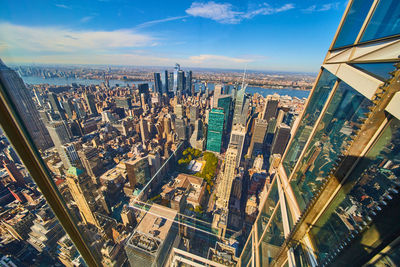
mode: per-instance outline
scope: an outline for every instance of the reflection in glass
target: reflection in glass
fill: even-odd
[[[344,21],[340,31],[334,44],[333,48],[337,48],[349,45],[352,45],[355,41],[373,2],[373,0],[355,0],[352,4],[348,13]]]
[[[396,62],[378,62],[376,63],[362,63],[352,64],[352,65],[368,74],[373,76],[380,80],[385,81],[391,78],[390,72],[396,70],[395,63]]]
[[[271,217],[278,202],[279,198],[276,179],[275,180],[270,190],[270,192],[261,210],[260,215],[256,223],[257,223],[258,235],[258,239],[260,239],[263,232],[267,225],[270,218]]]
[[[262,266],[269,266],[279,251],[281,246],[284,241],[284,234],[283,229],[282,216],[281,212],[280,205],[278,205],[275,213],[270,221],[270,223],[267,228],[265,233],[259,246],[259,250],[261,263]]]
[[[317,120],[326,101],[335,83],[337,78],[332,74],[328,71],[324,69],[308,103],[308,104],[300,123],[292,142],[283,161],[283,166],[285,170],[288,177],[289,177],[305,145],[312,130],[313,126]]]
[[[400,34],[400,1],[396,0],[381,0],[376,8],[368,25],[361,39],[362,42],[369,41],[381,38]]]
[[[252,241],[251,234],[250,234],[246,245],[244,249],[243,248],[243,253],[241,257],[241,266],[248,266],[246,265],[250,262],[252,253]]]
[[[292,187],[298,201],[300,207],[302,211],[322,184],[343,149],[344,148],[359,125],[358,120],[364,116],[372,102],[342,81],[341,82],[330,103],[321,121],[317,126],[317,130],[306,150],[304,156],[300,162],[291,182]]]
[[[324,213],[317,221],[310,231],[315,243],[316,252],[320,259],[324,259],[328,256],[331,249],[345,238],[355,229],[366,220],[369,213],[378,206],[378,202],[391,191],[393,186],[400,184],[400,120],[393,119],[372,148],[360,161],[332,202]]]

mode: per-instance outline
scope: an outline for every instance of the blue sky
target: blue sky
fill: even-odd
[[[176,61],[184,68],[195,67],[243,69],[247,65],[247,69],[262,70],[317,72],[330,44],[348,1],[309,0],[242,1],[238,0],[224,1],[148,1],[112,0],[77,1],[73,0],[39,1],[2,0],[0,12],[0,57],[7,63],[52,63],[75,64],[100,64],[154,66],[173,66]]]

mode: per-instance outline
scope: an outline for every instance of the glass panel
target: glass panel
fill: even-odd
[[[262,208],[260,213],[261,213],[256,223],[257,223],[258,235],[258,241],[260,240],[266,226],[269,220],[272,215],[277,204],[279,200],[279,196],[276,179],[275,179],[270,190],[270,192]]]
[[[323,70],[319,80],[312,94],[305,111],[292,142],[282,163],[288,177],[289,177],[305,145],[312,130],[313,126],[317,120],[326,101],[335,83],[337,78],[327,70]]]
[[[364,222],[368,220],[367,215],[376,208],[379,202],[394,186],[400,184],[400,120],[393,119],[369,152],[362,158],[354,170],[347,179],[345,183],[326,210],[311,229],[311,235],[314,240],[317,255],[322,260],[327,257],[332,249],[345,238],[355,229]]]
[[[361,39],[362,42],[369,41],[381,38],[400,34],[400,1],[396,0],[381,0],[376,8],[368,25]]]
[[[72,263],[77,265],[83,261],[79,253],[55,216],[24,165],[0,128],[0,160],[1,164],[0,173],[0,209],[1,213],[0,217],[2,230],[1,232],[0,251],[1,256],[0,261],[0,266],[16,266],[32,266],[36,264],[43,266],[54,266],[62,264],[66,265]]]
[[[334,44],[333,48],[337,48],[349,45],[352,45],[355,41],[373,2],[373,0],[354,0],[346,17],[344,21],[341,29]]]
[[[365,113],[369,111],[368,108],[372,102],[342,81],[341,81],[322,119],[317,127],[317,130],[306,150],[291,181],[291,185],[300,207],[302,211],[319,188],[343,149],[351,139],[351,137],[357,128],[359,119],[365,117]]]
[[[288,201],[287,200],[286,193],[284,193],[284,195],[286,206],[287,215],[289,224],[289,228],[290,230],[293,229],[294,223],[291,211],[289,205]]]
[[[392,77],[389,73],[397,69],[396,68],[395,66],[396,62],[384,62],[382,63],[366,63],[350,64],[353,66],[375,77],[380,80],[385,81],[391,78]]]
[[[262,266],[269,266],[279,251],[281,246],[284,241],[284,234],[283,229],[282,216],[280,208],[280,205],[278,205],[275,213],[271,220],[271,222],[268,227],[264,236],[259,246],[259,250],[260,260]]]
[[[247,244],[246,245],[244,249],[243,248],[243,253],[241,257],[241,266],[247,266],[248,262],[249,263],[252,256],[252,233],[250,233]]]
[[[294,252],[295,266],[298,267],[303,267],[312,266],[308,264],[308,256],[307,256],[305,251],[302,245],[300,244],[294,248]]]

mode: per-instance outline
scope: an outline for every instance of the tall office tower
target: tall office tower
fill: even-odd
[[[223,173],[221,182],[218,184],[217,199],[216,203],[217,207],[227,212],[229,207],[229,202],[232,186],[233,181],[235,178],[235,174],[238,151],[236,145],[230,145],[226,151],[224,172]]]
[[[271,151],[271,155],[274,154],[280,154],[282,155],[285,150],[288,140],[289,142],[290,134],[290,127],[282,123],[280,125],[276,127],[276,130],[272,144]]]
[[[185,82],[185,73],[181,70],[179,70],[178,73],[177,87],[177,91],[178,91],[180,95],[184,94],[186,90],[185,87],[186,83]]]
[[[176,116],[176,117],[181,119],[181,118],[185,117],[184,114],[185,116],[184,112],[185,114],[184,109],[185,107],[181,104],[177,104],[177,106],[176,104],[174,108],[174,112]]]
[[[174,69],[172,82],[173,84],[172,90],[173,90],[175,96],[177,94],[178,86],[178,73],[180,70],[180,65],[177,63],[176,62]]]
[[[65,111],[67,115],[69,120],[71,120],[72,119],[74,114],[73,114],[75,110],[74,107],[72,99],[68,99],[65,101],[63,101],[63,106]]]
[[[253,157],[263,153],[263,148],[266,134],[267,130],[268,124],[266,120],[259,119],[255,119],[253,131],[251,140],[250,145],[248,151],[248,156]]]
[[[96,148],[92,147],[84,147],[84,148],[78,151],[78,155],[83,167],[85,168],[87,174],[91,177],[94,184],[98,184],[97,178],[99,175],[101,171],[102,167],[101,161],[98,154],[98,150]]]
[[[212,151],[219,153],[221,152],[222,138],[224,126],[224,113],[223,109],[219,108],[215,109],[213,108],[209,113],[208,123],[207,140],[207,150]]]
[[[231,108],[232,100],[231,96],[220,96],[217,102],[218,109],[219,108],[223,108],[225,116],[224,119],[225,120],[224,127],[224,133],[226,137],[228,137],[231,129]]]
[[[60,117],[64,120],[66,119],[64,110],[61,107],[60,103],[56,94],[52,92],[51,91],[48,95],[48,97],[52,110],[56,112],[56,113],[60,115]]]
[[[17,183],[17,185],[21,187],[25,185],[25,181],[23,176],[13,161],[11,161],[3,160],[3,167],[6,169],[7,173],[13,182]]]
[[[168,72],[166,69],[165,71],[161,73],[162,90],[163,95],[164,93],[168,94],[169,90]]]
[[[167,75],[169,75],[168,80],[168,87],[169,91],[166,93],[171,92],[175,92],[174,89],[174,85],[175,81],[174,76],[174,72],[171,72]]]
[[[140,127],[141,137],[143,143],[150,138],[150,134],[148,130],[148,124],[147,120],[146,120],[142,118],[140,118],[140,122],[139,123]]]
[[[194,126],[194,130],[190,139],[190,143],[193,148],[196,148],[202,150],[204,149],[203,129],[202,125],[202,121],[199,119],[195,121]]]
[[[169,117],[164,117],[163,122],[163,126],[165,135],[168,135],[171,131],[172,130],[171,123],[171,118]]]
[[[249,106],[248,100],[245,93],[246,88],[245,87],[243,88],[237,92],[236,97],[232,125],[239,124],[244,125],[245,127],[247,118]]]
[[[187,140],[188,138],[188,128],[186,124],[186,117],[185,119],[181,117],[177,117],[175,120],[175,131],[177,135],[180,140]]]
[[[62,155],[60,155],[66,169],[68,169],[71,167],[77,167],[81,165],[80,159],[77,152],[75,148],[75,145],[70,143],[71,144],[65,144],[61,146],[61,147],[63,151]]]
[[[237,125],[234,125],[231,132],[230,141],[229,145],[235,145],[238,151],[237,156],[236,163],[236,167],[239,167],[242,156],[245,141],[246,133],[246,128],[243,126],[239,124],[235,124]]]
[[[14,104],[23,121],[23,122],[38,148],[44,150],[49,148],[53,146],[53,144],[49,134],[41,119],[31,95],[30,94],[23,81],[16,72],[6,66],[0,58],[0,79],[3,85],[7,90],[10,95],[10,97]]]
[[[276,131],[277,127],[282,123],[285,117],[286,112],[285,111],[281,109],[281,110],[278,111],[278,114],[276,120],[276,125],[274,131]],[[288,126],[290,126],[289,124]]]
[[[265,198],[260,204],[260,211],[240,258],[241,266],[351,266],[396,266],[398,262],[400,223],[399,169],[400,159],[400,66],[398,57],[400,49],[400,29],[397,24],[400,11],[400,1],[379,1],[350,0],[331,46],[328,51],[307,103],[280,162],[274,170],[275,174]]]
[[[100,227],[99,223],[94,214],[96,208],[96,204],[95,199],[93,194],[94,190],[91,180],[84,171],[79,169],[75,167],[71,167],[68,171],[66,177],[66,181],[69,189],[73,198],[79,209],[82,219],[85,224],[90,224],[95,226]]]
[[[194,96],[194,93],[192,89],[192,71],[188,71],[186,72],[185,83],[185,89],[187,93],[188,94]]]
[[[276,116],[278,106],[279,102],[279,98],[278,98],[275,96],[268,96],[264,107],[263,114],[263,119],[269,122],[271,118],[275,118]]]
[[[163,85],[161,80],[161,76],[160,73],[154,73],[154,86],[155,92],[159,93],[161,96],[163,92]]]
[[[49,133],[53,142],[56,147],[69,142],[71,141],[72,136],[66,124],[62,121],[57,121],[55,122],[51,122],[46,126]]]
[[[147,157],[143,157],[145,158],[138,158],[131,160],[129,160],[125,161],[126,170],[127,172],[127,177],[130,184],[131,189],[132,188],[137,184],[144,186],[151,178],[151,175],[149,162]]]
[[[214,108],[218,107],[218,101],[222,94],[223,94],[222,89],[223,89],[223,85],[221,84],[216,84],[214,88],[213,99],[212,107]]]
[[[47,205],[41,208],[36,214],[36,217],[33,221],[33,225],[29,234],[29,239],[26,241],[30,244],[39,252],[47,251],[52,254],[56,252],[57,248],[57,242],[65,233],[61,225],[58,220]]]
[[[98,114],[97,108],[96,107],[95,96],[93,94],[86,92],[85,95],[85,99],[90,112],[92,114],[97,116]]]
[[[191,105],[189,109],[190,115],[190,123],[193,124],[199,119],[199,106],[197,105],[192,105],[192,107]]]
[[[36,99],[37,103],[40,107],[43,107],[44,106],[44,102],[42,96],[39,94],[37,89],[33,89],[34,95]]]
[[[148,83],[141,83],[143,84],[139,84],[138,87],[139,95],[144,94],[145,94],[146,98],[146,100],[147,100],[150,94],[149,90],[149,86]]]

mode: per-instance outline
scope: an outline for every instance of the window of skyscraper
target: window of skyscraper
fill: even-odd
[[[361,39],[361,42],[374,40],[386,37],[400,34],[400,2],[396,0],[381,0],[375,9],[373,14]]]
[[[338,78],[327,70],[323,70],[321,75],[316,85],[313,93],[310,97],[299,126],[292,141],[289,146],[288,150],[285,157],[283,161],[283,165],[285,169],[287,176],[289,177],[310,135],[313,127],[318,118],[333,87]]]
[[[339,48],[345,46],[351,45],[355,42],[360,30],[374,1],[372,0],[357,0],[353,1],[345,19],[344,23],[343,23],[335,42],[333,47],[334,49]]]

